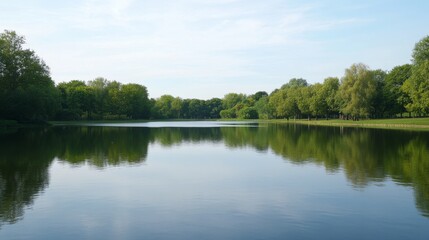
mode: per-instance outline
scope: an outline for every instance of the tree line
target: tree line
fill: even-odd
[[[0,34],[0,119],[27,121],[99,119],[216,119],[220,118],[229,119],[235,118],[242,119],[336,118],[349,119],[402,117],[404,113],[410,116],[427,116],[429,112],[429,35],[416,43],[412,55],[412,63],[396,66],[388,72],[380,69],[372,70],[366,65],[361,63],[354,64],[347,68],[343,77],[328,77],[321,83],[310,84],[303,78],[294,78],[269,94],[263,90],[249,95],[238,93],[230,93],[221,98],[213,98],[208,100],[194,99],[184,99],[170,95],[164,95],[156,99],[149,99],[147,88],[139,84],[125,84],[100,77],[90,81],[73,80],[55,85],[50,76],[49,67],[33,50],[23,48],[25,39],[14,32],[7,30]]]

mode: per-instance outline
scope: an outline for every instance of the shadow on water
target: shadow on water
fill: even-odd
[[[48,186],[49,182],[49,176],[48,169],[55,155],[55,151],[50,151],[51,145],[54,141],[55,136],[52,132],[45,129],[39,129],[28,131],[21,131],[0,135],[0,226],[4,223],[14,223],[23,217],[25,208],[31,206],[36,196]]]
[[[424,216],[429,217],[429,133],[371,129],[323,127],[310,127],[298,125],[269,124],[258,127],[160,128],[89,127],[67,126],[37,129],[22,129],[0,135],[0,224],[14,223],[24,217],[24,210],[32,205],[33,201],[49,184],[49,167],[54,159],[74,165],[88,164],[97,168],[112,166],[141,164],[145,162],[150,144],[155,143],[168,147],[188,143],[200,143],[204,142],[223,143],[229,148],[252,148],[260,152],[270,151],[295,164],[319,164],[331,172],[343,171],[354,187],[363,188],[372,182],[381,182],[391,178],[398,184],[410,186],[414,189],[416,206]]]

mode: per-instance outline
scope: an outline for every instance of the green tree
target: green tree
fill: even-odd
[[[116,81],[109,81],[105,87],[105,90],[107,95],[105,100],[105,104],[104,111],[110,115],[110,117],[120,118],[120,114],[124,114],[125,104],[121,96],[121,90],[122,84]]]
[[[150,116],[150,105],[147,91],[146,87],[138,84],[133,84],[131,83],[123,85],[120,92],[123,100],[125,109],[124,110],[126,115],[131,118],[136,119],[148,119]]]
[[[286,84],[282,85],[281,89],[273,92],[270,97],[269,105],[273,108],[274,116],[277,118],[279,118],[300,117],[301,113],[298,103],[301,93],[301,89],[308,86],[307,81],[301,78],[293,78]],[[302,104],[301,108],[304,109],[308,105]]]
[[[304,87],[308,86],[308,84],[306,80],[301,78],[291,78],[288,83],[283,85],[281,88],[297,88]]]
[[[260,98],[259,99],[255,104],[254,106],[257,111],[259,119],[268,119],[272,117],[272,110],[270,107],[269,102],[269,98],[268,96],[264,96]]]
[[[235,118],[237,117],[236,112],[232,109],[225,109],[220,111],[220,115],[222,119],[230,119]]]
[[[386,97],[384,93],[385,93],[385,81],[386,75],[387,75],[385,71],[379,69],[377,70],[373,70],[372,69],[371,74],[375,83],[376,89],[374,96],[372,98],[370,114],[373,118],[382,118],[384,115],[386,111]]]
[[[190,99],[183,99],[182,102],[181,110],[182,112],[181,114],[184,119],[191,119],[191,117],[189,111],[189,107]]]
[[[405,108],[410,112],[413,112],[419,116],[428,114],[429,102],[429,47],[429,35],[417,42],[413,50],[413,64],[411,72],[411,77],[407,79],[404,83],[402,87],[403,92],[407,95],[410,100],[410,102],[406,104]]]
[[[372,105],[371,105],[376,94],[377,85],[372,73],[366,65],[360,63],[358,64],[354,64],[349,68],[345,70],[345,76],[342,78],[341,83],[339,90],[340,107],[340,111],[346,116],[350,116],[354,119],[357,119],[361,117],[369,117],[372,109]]]
[[[256,109],[257,108],[251,107],[244,107],[238,111],[238,118],[243,119],[258,119],[258,113]]]
[[[429,36],[423,37],[420,41],[415,44],[412,55],[414,65],[418,65],[429,59]]]
[[[171,107],[172,115],[175,115],[175,118],[179,119],[182,118],[182,111],[183,101],[180,97],[175,97],[171,103]]]
[[[22,121],[34,121],[45,120],[54,115],[59,107],[59,94],[50,76],[49,69],[47,65],[32,50],[23,48],[25,41],[24,37],[17,34],[13,31],[5,31],[0,34],[0,118],[17,120]]]
[[[254,99],[254,101],[257,101],[263,97],[268,97],[268,93],[264,91],[259,91],[254,94],[248,97],[250,97]]]
[[[308,85],[310,86],[299,87],[297,90],[297,95],[296,99],[298,108],[301,114],[306,115],[309,120],[310,118],[312,113],[311,104],[314,93],[313,89],[313,85]]]
[[[205,104],[208,111],[208,118],[215,119],[220,118],[220,112],[222,109],[222,100],[218,98],[213,98],[206,101]]]
[[[172,111],[172,102],[174,101],[174,97],[170,95],[162,95],[160,98],[156,99],[155,106],[154,104],[156,114],[155,115],[163,119],[170,119],[175,117]]]
[[[57,118],[64,120],[71,120],[85,118],[90,118],[90,113],[94,108],[95,97],[94,96],[94,91],[87,86],[84,81],[74,80],[66,83],[60,83],[57,87],[61,94],[61,102],[62,110],[58,114]],[[86,114],[84,117],[84,113]]]
[[[309,106],[311,114],[317,117],[320,116],[327,116],[328,114],[328,107],[326,99],[327,99],[327,93],[324,89],[322,84],[318,83],[317,83],[313,85],[312,84],[313,90],[313,94],[310,99],[310,106]]]
[[[94,93],[94,109],[96,113],[100,114],[101,119],[102,118],[106,111],[108,98],[108,91],[107,87],[109,83],[107,79],[100,77],[97,78],[87,83],[88,87],[92,88]]]
[[[207,118],[208,113],[206,113],[205,103],[203,100],[195,99],[191,99],[189,103],[188,110],[190,117],[194,119],[202,119]]]
[[[318,116],[323,116],[327,118],[330,116],[337,116],[339,111],[338,105],[336,99],[337,92],[340,84],[338,78],[329,77],[324,80],[323,84],[317,83],[313,85],[313,95],[310,103],[310,109],[313,115]]]
[[[339,105],[337,99],[338,90],[340,85],[339,79],[335,77],[329,77],[324,80],[324,82],[321,91],[323,92],[322,94],[326,102],[327,106],[327,111],[328,115],[333,116],[338,116],[339,112]]]
[[[402,90],[410,97],[410,101],[405,107],[407,111],[416,113],[420,116],[429,114],[429,59],[418,65],[413,67],[412,74],[410,78],[406,80],[403,86],[402,85]]]
[[[273,114],[275,118],[286,118],[288,119],[293,116],[297,116],[300,113],[299,110],[296,99],[296,90],[292,88],[286,87],[274,92],[273,92],[269,99],[269,105],[273,110]]]
[[[402,86],[407,79],[411,77],[411,70],[412,66],[409,64],[405,64],[403,65],[394,67],[386,76],[385,81],[384,96],[385,96],[387,115],[392,116],[400,114],[402,118],[402,113],[406,111],[405,107],[410,101],[410,100],[406,93],[401,90]]]
[[[246,98],[247,97],[243,94],[231,93],[229,93],[225,95],[223,99],[223,108],[226,109],[230,109],[232,108],[237,104],[244,101]]]

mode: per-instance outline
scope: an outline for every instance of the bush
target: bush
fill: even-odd
[[[231,118],[235,118],[236,116],[236,114],[234,110],[232,109],[228,109],[220,111],[220,114],[221,118],[226,119]]]
[[[243,119],[258,119],[258,114],[257,110],[253,107],[244,107],[246,108],[242,108],[238,113],[238,118]]]

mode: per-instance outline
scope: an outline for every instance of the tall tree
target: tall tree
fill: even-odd
[[[273,91],[270,96],[269,100],[269,104],[273,110],[274,117],[279,118],[288,118],[293,117],[295,118],[300,116],[301,112],[298,105],[298,100],[300,93],[300,89],[308,86],[306,80],[293,78],[288,83],[283,85],[281,89]]]
[[[244,107],[238,111],[238,115],[237,117],[241,119],[258,119],[258,113],[255,107]]]
[[[309,120],[312,113],[311,105],[311,101],[313,97],[314,93],[314,90],[313,85],[309,85],[311,86],[300,87],[297,91],[297,97],[296,99],[298,108],[301,114],[306,115]]]
[[[110,115],[120,117],[120,114],[123,114],[123,111],[125,108],[123,99],[121,99],[121,90],[122,84],[116,81],[108,81],[106,87],[105,85],[106,96],[107,94],[105,101],[105,108],[104,106],[105,113],[110,114]]]
[[[84,81],[74,80],[66,83],[60,83],[57,87],[61,94],[61,103],[62,109],[57,117],[62,120],[74,120],[84,118],[91,118],[91,113],[95,107],[94,103],[95,101],[95,97],[94,90],[86,85]]]
[[[326,99],[327,97],[327,92],[323,91],[323,85],[319,83],[317,83],[311,86],[313,86],[313,94],[310,99],[310,110],[311,114],[317,117],[320,116],[327,116],[328,114],[328,107]]]
[[[109,83],[107,79],[100,77],[97,78],[91,81],[88,81],[88,87],[92,88],[94,93],[94,101],[95,111],[99,114],[100,114],[102,119],[106,111],[107,103],[108,91],[107,87]]]
[[[429,36],[426,36],[418,42],[415,45],[412,56],[413,58],[413,64],[412,68],[411,77],[404,82],[402,89],[407,95],[411,101],[405,106],[408,112],[413,112],[419,116],[423,115],[427,115],[429,112]]]
[[[230,93],[229,93],[225,95],[223,99],[223,108],[226,109],[230,109],[234,107],[237,104],[244,101],[246,97],[244,94]]]
[[[306,80],[302,78],[293,78],[291,79],[290,79],[288,83],[283,85],[281,88],[292,87],[290,88],[295,88],[304,87],[308,86],[308,84]]]
[[[168,119],[174,118],[176,117],[174,113],[172,111],[172,102],[174,101],[174,97],[170,95],[162,95],[160,98],[156,99],[156,101],[154,107],[155,108],[154,113],[155,113],[157,118]]]
[[[199,99],[191,99],[189,103],[189,108],[188,106],[189,116],[190,114],[191,118],[198,119],[202,119],[207,118],[206,112],[205,105],[204,101]]]
[[[208,100],[205,102],[207,109],[208,107],[209,114],[209,118],[214,119],[220,118],[220,112],[222,109],[222,100],[218,98],[213,98]]]
[[[264,91],[259,91],[254,94],[249,96],[252,98],[253,98],[255,102],[257,101],[263,97],[267,97],[268,95],[268,93]]]
[[[377,85],[372,73],[367,66],[361,63],[353,64],[350,68],[346,69],[345,74],[341,81],[341,85],[339,89],[339,96],[341,103],[341,107],[340,111],[344,114],[351,117],[355,119],[362,117],[369,117],[372,109],[371,105],[375,96],[376,92]]]
[[[13,119],[23,121],[45,120],[54,115],[59,106],[58,102],[59,94],[50,76],[49,69],[45,62],[38,57],[35,52],[29,49],[24,49],[25,40],[23,36],[19,36],[16,32],[7,30],[0,34],[0,118]]]
[[[386,107],[387,113],[390,117],[398,114],[402,115],[406,110],[405,107],[410,101],[408,96],[401,89],[402,86],[407,79],[411,77],[411,70],[412,66],[409,64],[404,64],[406,65],[397,66],[392,69],[386,76],[385,81],[386,84],[384,90],[384,95],[386,103]]]
[[[231,109],[225,109],[220,111],[220,115],[222,119],[227,119],[236,118],[237,116],[235,110]]]
[[[179,119],[183,117],[182,115],[182,111],[183,101],[180,97],[175,97],[177,98],[174,98],[171,104],[171,110],[173,115],[175,115],[175,118]]]
[[[147,91],[146,87],[138,84],[134,84],[130,83],[131,84],[126,84],[122,86],[121,91],[121,95],[124,102],[125,114],[129,117],[135,119],[145,119],[149,118],[150,114],[150,105]]]
[[[407,111],[415,113],[419,115],[425,115],[429,114],[429,60],[425,60],[425,61],[413,67],[412,74],[410,78],[406,80],[403,86],[402,85],[402,90],[409,96],[410,102],[405,106]]]
[[[429,36],[423,37],[420,41],[415,44],[412,55],[414,65],[418,65],[429,59]]]
[[[339,112],[339,105],[337,99],[338,90],[340,85],[339,79],[335,77],[329,77],[324,80],[324,82],[321,91],[323,92],[322,94],[326,102],[327,106],[327,114],[333,116],[338,116]]]
[[[259,119],[268,119],[272,117],[272,109],[270,108],[269,101],[269,97],[267,96],[263,96],[256,102],[254,106],[257,111]]]
[[[386,98],[384,94],[385,92],[385,81],[386,75],[387,75],[385,71],[378,69],[376,70],[372,70],[371,73],[373,80],[375,83],[376,90],[371,103],[370,115],[374,118],[382,118],[384,115],[386,111]]]

